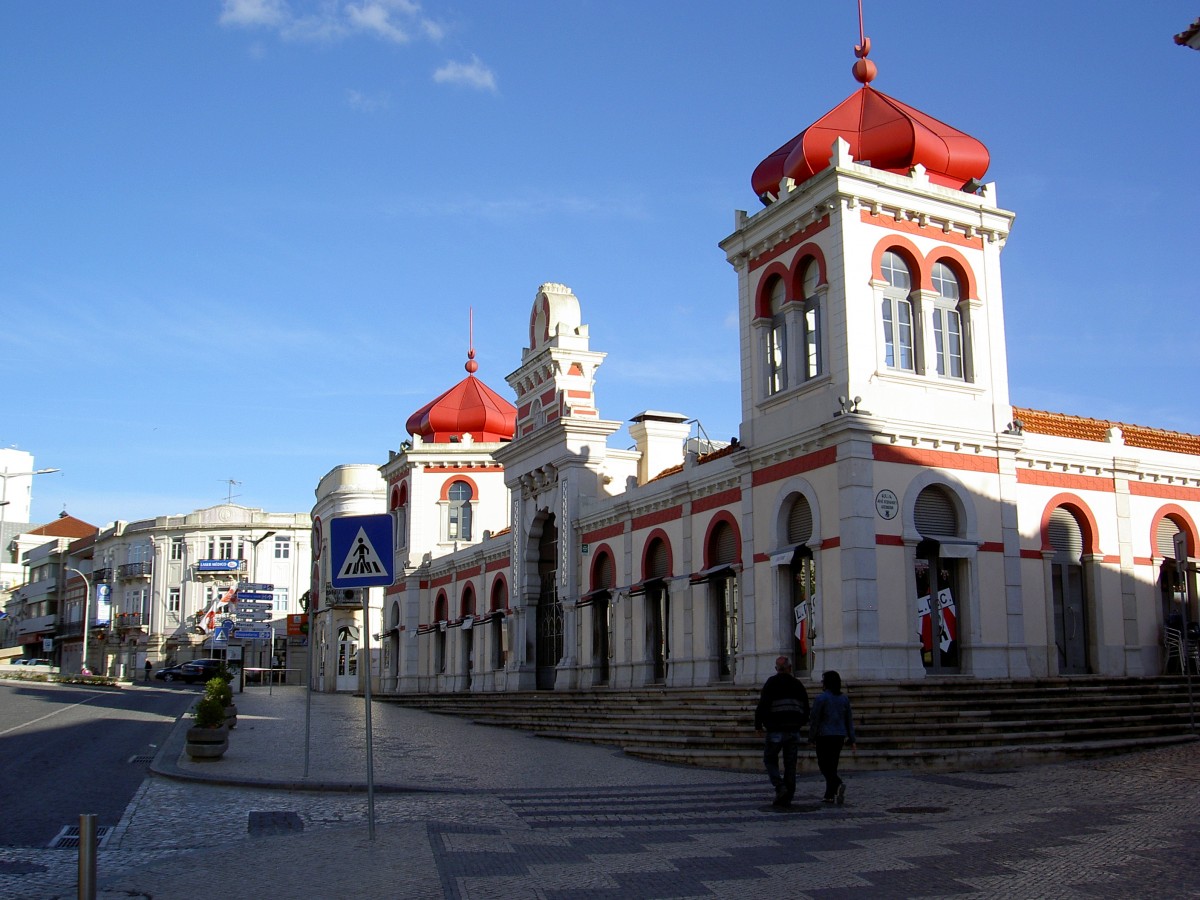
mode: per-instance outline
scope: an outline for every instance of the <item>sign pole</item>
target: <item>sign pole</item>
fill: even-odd
[[[371,671],[370,629],[369,588],[362,588],[363,619],[363,633],[365,660],[365,687],[364,691],[366,742],[366,767],[368,808],[369,840],[375,841],[373,754]]]

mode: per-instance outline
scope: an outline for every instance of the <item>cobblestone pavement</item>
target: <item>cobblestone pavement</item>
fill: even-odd
[[[373,707],[376,791],[372,803],[364,792],[365,742],[362,698],[314,695],[310,776],[303,775],[304,695],[298,688],[239,695],[239,722],[223,760],[197,765],[182,755],[184,723],[180,724],[99,853],[100,898],[289,898],[294,897],[603,898],[784,897],[807,898],[1056,898],[1200,897],[1200,743],[1104,759],[977,773],[853,773],[853,757],[846,757],[847,804],[825,807],[817,777],[803,777],[793,810],[775,811],[765,776],[709,771],[637,761],[607,748],[558,742],[381,704]],[[67,898],[76,896],[76,851],[0,849],[0,898]],[[374,808],[375,839],[369,837],[368,808]]]

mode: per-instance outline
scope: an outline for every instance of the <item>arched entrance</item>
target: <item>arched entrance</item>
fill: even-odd
[[[921,641],[922,663],[929,674],[955,674],[961,670],[961,659],[958,622],[963,576],[961,559],[945,557],[942,553],[942,543],[960,540],[959,514],[954,499],[947,489],[939,485],[929,485],[917,497],[914,512],[914,524],[922,539],[916,548],[914,573],[918,600],[918,630]]]
[[[611,600],[611,590],[614,584],[614,564],[610,554],[604,553],[598,558],[595,569],[591,601],[592,613],[592,643],[593,683],[599,685],[608,684],[610,676],[610,665],[612,641]]]
[[[1089,672],[1088,654],[1087,601],[1082,561],[1083,549],[1083,532],[1075,516],[1066,507],[1058,507],[1052,511],[1047,527],[1047,542],[1054,552],[1051,562],[1051,574],[1055,636],[1059,674],[1085,674]]]
[[[792,635],[790,643],[794,670],[797,674],[811,672],[814,666],[813,641],[816,635],[815,616],[817,599],[815,561],[808,543],[811,539],[813,526],[812,511],[807,498],[797,494],[788,512],[786,542],[795,548],[788,569],[788,590],[784,597],[784,627]]]
[[[358,668],[359,646],[359,630],[357,626],[351,625],[343,625],[338,629],[337,641],[336,692],[353,692],[359,689]]]
[[[713,620],[713,631],[716,641],[716,678],[723,681],[732,680],[736,670],[736,659],[739,643],[738,621],[739,615],[739,600],[736,573],[732,567],[738,559],[737,533],[728,522],[719,522],[714,527],[709,537],[708,558],[710,568],[716,568],[709,577],[709,591]]]
[[[461,620],[460,628],[461,660],[460,670],[463,676],[461,684],[464,690],[470,690],[473,684],[475,659],[474,624],[476,613],[476,601],[473,587],[468,584],[463,592],[460,610]]]
[[[647,551],[644,581],[645,596],[647,656],[651,662],[649,674],[650,683],[660,684],[665,682],[670,662],[670,604],[669,591],[666,579],[670,574],[670,555],[665,541],[657,537],[650,544]]]
[[[554,515],[550,513],[543,519],[541,533],[538,542],[538,563],[539,591],[536,613],[535,657],[536,685],[539,690],[552,690],[555,685],[557,666],[563,655],[563,612],[557,589],[558,563],[558,531]]]

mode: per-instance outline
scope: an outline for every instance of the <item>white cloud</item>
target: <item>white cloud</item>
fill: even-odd
[[[285,0],[223,0],[219,24],[249,27],[257,26],[272,27],[280,25],[291,16]]]
[[[387,108],[390,104],[390,96],[384,92],[373,95],[368,95],[353,89],[347,89],[346,93],[347,103],[351,108],[362,112],[371,113]]]
[[[355,3],[335,0],[223,0],[219,23],[226,26],[269,29],[285,40],[332,42],[363,34],[398,44],[408,43],[415,33],[435,42],[443,38],[443,27],[425,15],[416,0],[361,0]]]
[[[433,79],[438,83],[460,84],[469,87],[493,92],[497,91],[495,75],[478,57],[473,57],[469,63],[455,62],[448,62],[434,72]]]

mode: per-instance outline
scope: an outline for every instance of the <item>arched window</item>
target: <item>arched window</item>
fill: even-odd
[[[936,355],[936,368],[939,376],[960,379],[965,378],[964,355],[963,318],[959,308],[960,296],[959,280],[951,268],[944,263],[938,262],[933,265],[931,274],[935,295],[933,314],[933,326]]]
[[[910,296],[912,279],[908,266],[898,254],[892,251],[885,251],[881,261],[881,273],[887,285],[881,307],[884,336],[885,365],[889,368],[911,371],[916,369],[915,352],[915,332],[913,306]]]
[[[392,508],[394,520],[394,529],[395,549],[399,550],[407,546],[407,487],[403,485],[392,492]]]
[[[774,277],[771,281],[768,291],[771,319],[770,329],[768,334],[766,359],[767,369],[767,394],[775,394],[787,389],[787,334],[784,307],[787,300],[785,281],[779,277]]]
[[[472,529],[472,513],[471,502],[473,498],[473,492],[471,487],[466,481],[456,481],[450,487],[447,495],[449,503],[447,525],[447,539],[453,541],[471,541]]]
[[[650,669],[650,679],[655,683],[663,683],[666,678],[671,656],[670,641],[671,622],[669,589],[665,579],[670,576],[671,563],[669,547],[663,539],[655,538],[648,547],[645,560],[646,646]]]
[[[820,334],[820,313],[817,292],[820,280],[820,268],[816,259],[810,258],[802,264],[801,283],[803,306],[803,328],[804,334],[802,372],[802,380],[810,380],[817,377],[821,371]]]
[[[708,544],[708,567],[723,567],[709,576],[709,595],[716,655],[716,675],[719,680],[730,680],[734,674],[739,643],[738,625],[739,611],[737,576],[731,567],[739,558],[736,530],[727,522],[719,522],[713,527]]]
[[[448,601],[444,592],[440,592],[435,603],[434,612],[434,643],[433,662],[435,674],[443,674],[446,670],[446,624],[448,617]]]
[[[1084,674],[1088,673],[1087,589],[1082,564],[1084,549],[1083,533],[1079,523],[1070,510],[1061,506],[1052,510],[1047,526],[1047,542],[1054,551],[1051,561],[1051,579],[1055,634],[1054,638],[1058,653],[1059,674]]]
[[[491,623],[491,638],[492,642],[491,653],[492,669],[497,670],[503,669],[506,661],[506,637],[503,612],[507,606],[507,586],[503,580],[498,579],[493,586],[491,594],[490,609],[492,614]]]

